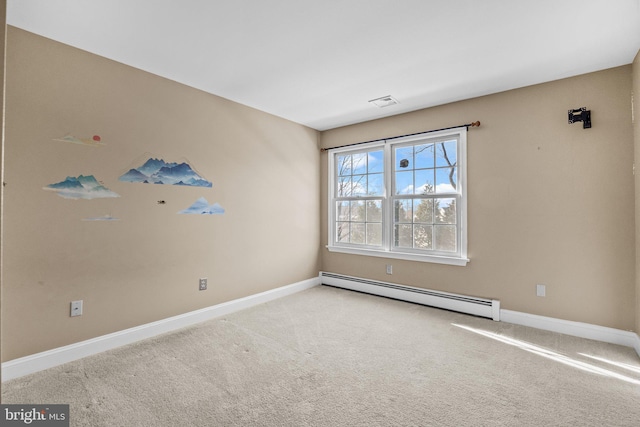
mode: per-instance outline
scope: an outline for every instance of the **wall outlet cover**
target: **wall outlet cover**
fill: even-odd
[[[80,316],[83,314],[83,303],[82,299],[77,301],[72,301],[70,305],[70,315],[71,317]]]

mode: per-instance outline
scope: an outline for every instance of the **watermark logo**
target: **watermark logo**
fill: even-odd
[[[69,405],[64,404],[40,405],[2,404],[0,407],[0,427],[7,426],[25,426],[48,427],[69,427]]]

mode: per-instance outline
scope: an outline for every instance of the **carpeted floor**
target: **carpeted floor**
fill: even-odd
[[[71,426],[408,426],[640,426],[640,360],[633,349],[528,328],[319,285],[304,292],[188,328],[4,383],[2,403],[67,403],[71,405]]]

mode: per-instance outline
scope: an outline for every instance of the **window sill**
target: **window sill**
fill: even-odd
[[[470,260],[466,258],[426,255],[411,253],[395,252],[357,248],[333,246],[327,246],[327,249],[331,252],[343,253],[357,255],[370,256],[424,262],[434,263],[458,266],[465,266]]]

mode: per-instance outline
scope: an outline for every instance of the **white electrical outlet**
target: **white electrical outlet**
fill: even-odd
[[[392,265],[388,264],[390,265],[386,265],[386,274],[392,275],[393,271]]]
[[[545,297],[546,295],[546,285],[542,284],[536,284],[536,295],[539,297]]]
[[[70,315],[71,317],[80,316],[83,314],[83,303],[82,299],[77,301],[72,301],[71,304]]]
[[[207,290],[207,278],[200,278],[199,281],[199,289],[200,291]]]

